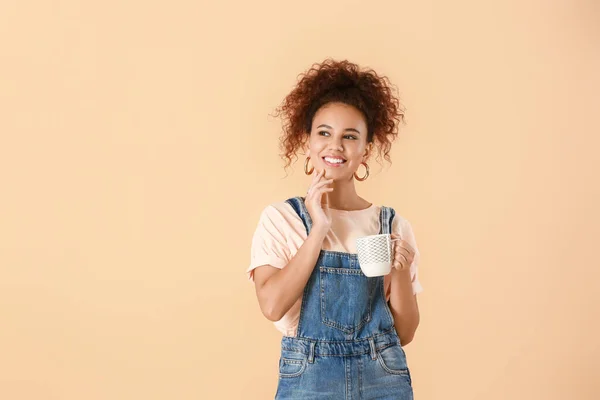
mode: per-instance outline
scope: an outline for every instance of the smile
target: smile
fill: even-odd
[[[344,164],[346,161],[345,159],[338,157],[332,157],[327,156],[323,157],[323,159],[324,163],[328,166],[333,167],[338,167]]]

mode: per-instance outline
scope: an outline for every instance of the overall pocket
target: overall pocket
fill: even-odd
[[[320,267],[321,321],[326,325],[349,334],[353,333],[371,320],[372,303],[376,293],[378,278],[367,278],[360,269]]]
[[[406,355],[403,348],[399,345],[393,345],[382,350],[378,351],[377,357],[379,362],[381,366],[388,374],[397,375],[405,375],[409,377],[409,371],[407,363]]]
[[[307,360],[306,356],[304,354],[287,351],[282,351],[281,356],[279,362],[279,374],[280,378],[293,378],[298,377],[303,374],[306,368]]]

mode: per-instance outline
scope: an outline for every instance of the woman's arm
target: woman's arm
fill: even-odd
[[[313,224],[307,238],[289,262],[282,270],[269,265],[257,267],[254,271],[255,288],[261,310],[267,319],[274,321],[279,321],[299,299],[315,266],[321,250],[323,242],[331,226],[332,220],[326,211],[328,207],[327,194],[334,190],[329,186],[334,180],[324,178],[325,171],[321,170],[314,174],[305,199],[305,204]]]
[[[420,321],[420,315],[418,307],[417,298],[413,293],[411,276],[409,268],[399,270],[393,268],[391,272],[391,281],[389,305],[394,319],[394,325],[397,333],[400,338],[402,347],[411,342],[413,338]]]
[[[305,241],[284,269],[280,269],[267,265],[256,268],[254,272],[255,287],[258,300],[261,310],[267,319],[274,321],[280,320],[295,303],[300,298],[314,268],[321,250],[323,241],[329,228],[327,225],[322,229],[314,225],[313,228]]]
[[[394,242],[394,252],[393,267],[390,273],[390,297],[389,301],[390,307],[394,321],[394,325],[402,346],[406,345],[412,341],[415,333],[420,321],[420,315],[416,296],[413,291],[413,287],[411,267],[416,256],[416,251],[411,244],[406,240],[402,240],[399,234],[392,234],[392,239],[399,239]],[[412,233],[406,235],[406,239],[412,238]],[[414,240],[412,242],[414,246]]]

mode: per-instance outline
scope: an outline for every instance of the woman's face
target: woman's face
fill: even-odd
[[[351,180],[354,173],[360,165],[368,157],[367,134],[367,126],[363,114],[354,107],[341,103],[329,103],[320,108],[316,113],[313,120],[308,145],[308,154],[311,158],[312,165],[318,170],[325,169],[327,178],[337,181]]]

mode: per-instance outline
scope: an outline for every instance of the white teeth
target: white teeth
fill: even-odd
[[[340,159],[336,159],[325,157],[325,161],[330,162],[328,163],[340,164],[344,162],[344,160]]]

